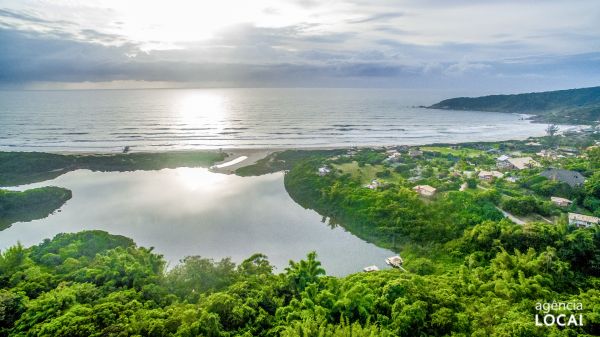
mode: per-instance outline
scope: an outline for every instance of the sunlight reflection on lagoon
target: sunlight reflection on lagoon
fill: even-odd
[[[204,191],[209,192],[218,189],[222,188],[220,184],[226,180],[226,175],[222,174],[218,174],[212,173],[206,170],[202,170],[191,168],[182,167],[176,170],[176,175],[178,178],[178,182],[184,187],[189,190],[194,191],[200,188]]]
[[[164,255],[172,266],[185,256],[196,255],[217,259],[230,256],[237,263],[257,252],[265,253],[280,272],[284,270],[290,259],[297,260],[304,258],[308,252],[315,250],[329,274],[342,275],[361,271],[363,267],[373,264],[385,269],[385,258],[394,254],[362,240],[338,227],[333,228],[322,222],[322,217],[314,211],[304,209],[291,199],[284,188],[282,172],[255,177],[243,177],[215,173],[203,168],[179,168],[154,171],[117,172],[96,172],[81,170],[70,172],[53,180],[19,187],[21,189],[52,185],[65,187],[73,191],[73,197],[56,213],[44,219],[23,223],[16,223],[0,233],[0,249],[3,250],[19,241],[27,247],[60,233],[97,229],[133,238],[138,245],[155,248],[156,252]]]

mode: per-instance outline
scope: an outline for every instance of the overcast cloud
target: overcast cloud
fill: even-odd
[[[341,1],[278,0],[236,1],[83,1],[5,0],[0,3],[0,86],[7,88],[76,87],[102,86],[111,82],[126,86],[355,86],[422,88],[479,88],[490,92],[539,90],[600,85],[600,3],[596,1],[477,1],[473,0]]]

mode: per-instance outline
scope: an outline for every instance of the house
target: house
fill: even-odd
[[[505,180],[512,183],[516,183],[519,179],[518,177],[510,176],[508,177],[506,177]]]
[[[427,185],[418,185],[414,187],[413,186],[413,190],[423,196],[432,196],[436,193],[437,189],[431,186]]]
[[[503,176],[504,175],[500,172],[496,171],[480,171],[478,175],[479,179],[488,181],[492,181],[495,178],[502,178]]]
[[[544,149],[536,153],[538,156],[550,159],[557,159],[558,157],[558,156],[557,152],[553,150],[548,150]]]
[[[373,265],[369,266],[368,266],[364,268],[363,269],[364,272],[372,272],[379,271],[379,268],[377,266]]]
[[[422,156],[423,154],[423,152],[421,150],[417,149],[411,149],[410,151],[409,149],[408,155],[413,158]]]
[[[560,207],[567,207],[571,205],[572,203],[572,201],[571,200],[559,197],[556,197],[552,196],[551,199],[551,201],[555,204]]]
[[[542,176],[547,178],[551,180],[563,182],[567,184],[572,187],[582,185],[585,181],[585,177],[580,173],[576,171],[567,170],[559,169],[549,169],[539,174]]]
[[[510,158],[510,157],[506,155],[499,156],[501,157],[496,158],[496,165],[498,169],[508,169],[512,168],[512,164],[508,161]]]
[[[387,158],[386,157],[386,161],[392,162],[396,162],[400,160],[401,158],[401,154],[397,152],[395,152],[390,154],[389,154]]]
[[[324,176],[330,173],[332,171],[329,168],[325,167],[320,167],[318,170],[319,177],[320,176]]]
[[[374,190],[378,188],[383,186],[383,182],[380,181],[376,179],[373,179],[370,184],[364,186],[367,188]]]
[[[401,267],[403,263],[403,259],[400,256],[396,255],[398,256],[393,256],[385,259],[385,262],[389,265],[393,267],[399,268]]]
[[[468,183],[464,182],[460,187],[459,191],[464,191],[468,189]]]
[[[474,174],[474,172],[472,171],[463,171],[463,175],[468,178],[472,178]]]
[[[569,223],[570,225],[574,225],[578,227],[590,227],[594,225],[600,224],[600,218],[576,213],[569,213],[568,216]]]
[[[512,166],[513,167],[519,170],[540,166],[540,164],[538,163],[530,157],[520,157],[516,158],[510,158],[507,160]]]

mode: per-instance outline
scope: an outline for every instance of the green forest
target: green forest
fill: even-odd
[[[33,247],[14,246],[0,253],[0,336],[437,336],[600,336],[600,226],[576,227],[566,222],[565,211],[598,214],[600,203],[600,148],[589,138],[578,144],[562,144],[574,139],[565,137],[552,146],[563,154],[578,145],[577,153],[552,162],[554,166],[576,170],[586,176],[585,185],[573,187],[538,176],[544,167],[505,172],[515,183],[504,179],[478,180],[465,174],[476,167],[487,169],[495,165],[496,152],[536,153],[529,141],[423,147],[421,152],[403,147],[392,162],[384,150],[294,151],[279,152],[242,171],[245,176],[285,169],[284,188],[297,203],[324,216],[330,226],[341,226],[363,239],[402,254],[405,268],[356,273],[342,277],[328,276],[315,252],[308,252],[303,260],[290,262],[285,270],[275,270],[267,257],[259,252],[238,264],[228,258],[216,261],[209,257],[191,256],[171,265],[151,248],[137,246],[132,239],[100,231],[60,234]],[[581,317],[581,323],[565,326],[537,324],[537,318],[548,314]],[[436,196],[422,197],[411,188],[417,184],[429,184],[437,188]],[[556,194],[574,200],[568,208],[562,208],[547,201]],[[504,217],[502,208],[531,220],[521,226]],[[378,188],[366,188],[373,180],[378,182]],[[330,169],[323,175],[319,169],[325,166]],[[543,167],[547,161],[538,155]]]
[[[131,239],[98,231],[62,234],[29,249],[18,245],[3,252],[0,259],[0,335],[7,336],[500,336],[558,336],[595,335],[600,333],[600,294],[597,277],[598,265],[590,265],[589,256],[596,254],[600,235],[596,232],[550,228],[539,225],[521,229],[502,221],[481,223],[468,231],[456,242],[453,254],[461,255],[464,262],[455,269],[442,273],[431,272],[424,261],[412,272],[389,270],[372,273],[360,273],[341,278],[327,276],[314,253],[309,253],[304,260],[293,262],[282,273],[274,274],[266,256],[257,254],[237,265],[228,259],[216,261],[200,257],[189,257],[167,270],[164,259],[150,249],[136,246]],[[584,325],[564,328],[535,326],[536,303],[551,300],[581,303]],[[559,237],[564,237],[561,244],[553,243]]]
[[[5,229],[16,222],[26,222],[47,217],[50,214],[58,209],[67,201],[72,198],[72,192],[67,189],[53,186],[49,186],[20,191],[10,191],[0,189],[0,231]]]

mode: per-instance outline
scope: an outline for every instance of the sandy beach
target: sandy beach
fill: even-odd
[[[239,168],[251,165],[273,153],[280,150],[266,149],[231,149],[229,150],[222,150],[228,155],[226,159],[220,162],[215,163],[210,169],[213,172],[219,173],[232,174]],[[246,158],[238,162],[231,165],[220,167],[218,166],[232,162],[241,157],[246,157]]]

